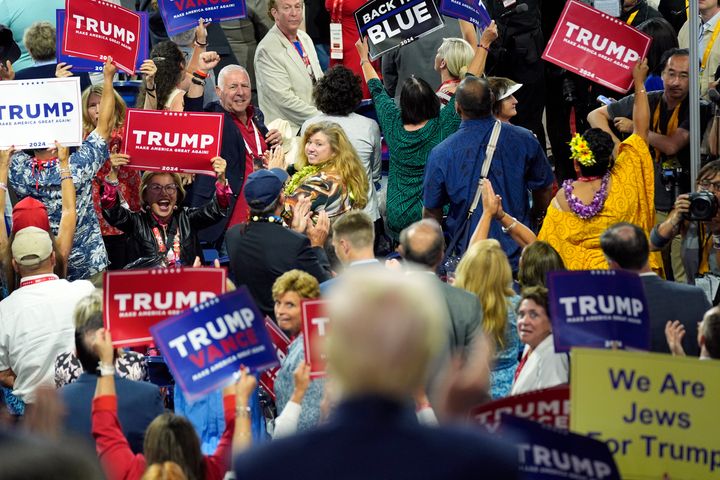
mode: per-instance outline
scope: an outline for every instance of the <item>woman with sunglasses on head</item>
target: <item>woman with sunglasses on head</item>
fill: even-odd
[[[211,160],[217,178],[215,196],[209,203],[201,207],[193,208],[181,206],[185,193],[179,173],[147,172],[142,177],[140,189],[140,200],[142,208],[139,212],[133,212],[123,205],[117,193],[118,187],[117,174],[121,166],[129,164],[129,156],[122,154],[113,154],[111,157],[112,167],[104,182],[101,203],[104,218],[113,226],[127,234],[144,266],[167,266],[192,265],[196,257],[202,257],[202,251],[197,234],[200,230],[215,224],[226,216],[231,192],[225,176],[226,162],[222,157],[216,157]]]

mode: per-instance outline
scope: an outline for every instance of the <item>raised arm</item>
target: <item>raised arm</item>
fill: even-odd
[[[378,75],[373,66],[369,58],[369,54],[368,39],[366,35],[365,37],[358,40],[355,45],[359,55],[364,78],[366,82],[368,82],[373,79],[379,79]]]
[[[639,136],[647,143],[650,117],[647,93],[644,86],[644,82],[648,72],[647,59],[644,59],[635,65],[633,72],[633,80],[635,91],[633,110],[633,133]]]
[[[197,70],[206,77],[209,73],[220,61],[220,55],[213,51],[208,52],[202,52],[199,57],[197,63]],[[196,98],[203,97],[204,93],[205,79],[201,79],[194,75],[187,94],[187,98]],[[190,72],[191,74],[195,72],[196,71]]]
[[[61,188],[62,209],[57,238],[57,253],[60,257],[62,265],[66,265],[67,260],[71,251],[76,228],[77,219],[76,206],[76,191],[70,166],[69,157],[69,149],[56,142],[57,153],[60,168]]]
[[[587,117],[588,122],[591,127],[600,129],[608,133],[612,137],[613,141],[616,145],[620,143],[619,138],[614,133],[610,127],[610,115],[607,106],[602,106],[590,112]]]
[[[247,369],[241,372],[240,379],[228,393],[234,393],[236,405],[235,428],[232,441],[232,451],[233,457],[250,446],[252,442],[252,438],[250,408],[250,398],[254,391],[257,384],[255,377],[251,375]]]
[[[116,68],[112,61],[112,57],[108,57],[104,65],[103,72],[103,92],[100,104],[100,114],[96,130],[96,132],[108,142],[115,123],[115,96],[113,88],[113,78],[116,72]]]
[[[144,81],[145,93],[143,108],[145,110],[153,110],[157,109],[157,101],[156,92],[155,75],[157,71],[157,67],[151,59],[145,59],[141,65],[140,72],[144,74],[143,81]]]
[[[472,47],[474,51],[478,49],[477,27],[473,24],[464,20],[458,20],[462,36],[462,38],[468,42]]]
[[[493,20],[483,32],[479,44],[479,48],[476,48],[474,56],[468,67],[468,73],[477,76],[483,75],[490,46],[498,36],[497,26]]]
[[[201,17],[198,21],[198,25],[195,30],[195,37],[193,45],[194,46],[191,58],[186,67],[186,73],[192,74],[198,67],[201,54],[206,51],[207,43],[207,32],[204,20]]]

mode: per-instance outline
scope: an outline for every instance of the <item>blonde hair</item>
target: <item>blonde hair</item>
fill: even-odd
[[[40,61],[54,59],[56,52],[56,28],[49,22],[43,21],[31,24],[25,31],[23,35],[23,42],[32,59],[36,61]]]
[[[432,279],[427,274],[398,272],[379,267],[369,267],[347,271],[330,288],[328,310],[332,325],[325,347],[329,369],[343,396],[372,393],[405,399],[425,383],[429,364],[441,350],[446,341],[445,326],[448,320],[446,305]]]
[[[82,112],[83,130],[85,134],[92,132],[96,127],[93,122],[88,113],[88,104],[90,96],[94,94],[102,97],[103,91],[103,84],[98,84],[96,85],[92,85],[84,90],[81,98]],[[115,112],[114,116],[115,120],[112,129],[117,130],[121,128],[125,121],[127,106],[124,100],[114,88],[113,93],[115,97]]]
[[[465,40],[458,38],[444,38],[442,43],[438,49],[438,54],[445,62],[449,74],[456,79],[461,79],[465,77],[467,73],[468,67],[473,58],[474,54],[472,46]]]
[[[330,159],[321,166],[322,170],[329,172],[337,172],[348,191],[352,201],[352,209],[362,209],[367,205],[368,197],[368,182],[367,175],[356,151],[350,142],[341,126],[333,122],[320,122],[311,125],[306,129],[297,161],[295,165],[298,171],[309,164],[304,147],[312,136],[320,132],[327,137],[333,153]]]
[[[74,311],[73,316],[76,330],[82,328],[93,316],[99,312],[102,312],[103,304],[102,291],[97,290],[92,293],[80,299],[76,305]]]
[[[284,294],[291,291],[297,293],[302,299],[315,299],[320,297],[320,289],[319,284],[316,278],[306,272],[297,269],[293,269],[286,272],[276,279],[272,287],[272,296],[273,300],[278,300]]]
[[[488,239],[479,241],[468,248],[457,267],[455,285],[476,295],[480,300],[483,311],[483,329],[494,338],[496,343],[500,348],[504,347],[509,299],[514,293],[511,288],[512,276],[511,268],[506,255],[497,240]]]

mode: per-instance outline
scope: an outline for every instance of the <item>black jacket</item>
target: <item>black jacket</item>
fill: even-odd
[[[117,199],[112,207],[108,209],[103,209],[103,217],[113,226],[126,233],[133,244],[129,247],[137,253],[137,258],[158,256],[159,252],[159,247],[152,229],[157,227],[163,241],[169,250],[178,234],[180,239],[180,255],[183,265],[192,265],[196,256],[204,259],[197,232],[202,229],[218,223],[226,217],[228,209],[219,207],[217,200],[214,196],[210,202],[202,207],[193,208],[189,207],[180,207],[174,212],[167,228],[163,228],[156,220],[150,211],[135,212],[123,207]]]

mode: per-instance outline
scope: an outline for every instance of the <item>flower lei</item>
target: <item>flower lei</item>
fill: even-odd
[[[569,143],[571,151],[570,158],[577,161],[583,166],[588,167],[596,164],[596,160],[593,153],[584,137],[577,132]]]
[[[590,204],[586,205],[573,194],[573,180],[566,180],[562,185],[568,205],[573,213],[585,220],[593,217],[599,213],[603,208],[608,195],[608,186],[610,175],[608,171],[602,178],[600,188],[595,194]]]
[[[295,191],[303,182],[306,178],[314,175],[318,173],[320,169],[320,166],[307,165],[295,173],[285,187],[285,195],[292,195]]]

